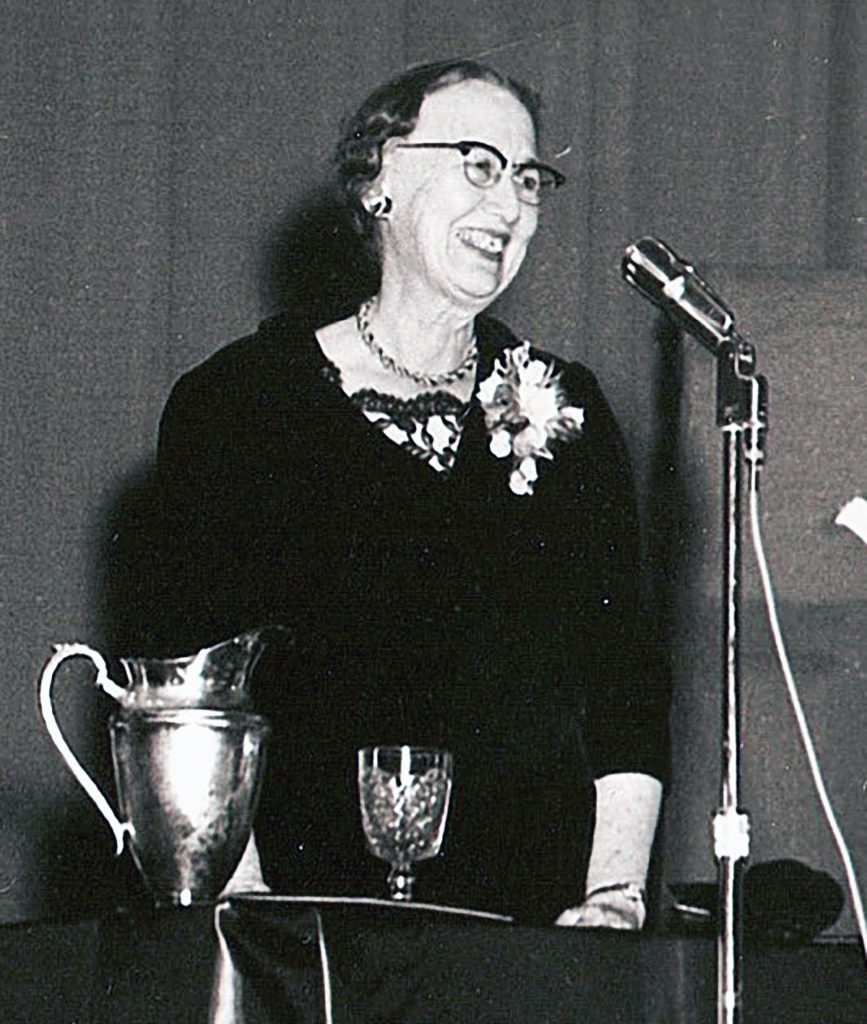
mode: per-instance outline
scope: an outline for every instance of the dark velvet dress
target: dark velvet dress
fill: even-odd
[[[661,777],[665,769],[666,689],[650,669],[637,603],[638,551],[634,494],[622,437],[593,376],[578,364],[557,363],[571,403],[586,410],[582,436],[554,443],[531,496],[509,491],[510,461],[492,456],[482,409],[475,398],[468,407],[453,469],[439,473],[383,435],[341,389],[336,369],[321,353],[312,326],[284,315],[265,322],[256,334],[226,347],[178,381],[167,405],[160,431],[159,473],[166,515],[162,593],[150,616],[154,643],[189,651],[264,622],[286,624],[291,641],[271,648],[254,675],[256,706],[271,721],[273,733],[256,830],[266,880],[278,892],[384,896],[387,867],[365,851],[358,807],[355,754],[359,746],[392,742],[443,746],[455,755],[455,781],[443,853],[420,866],[417,899],[512,913],[529,921],[551,921],[561,909],[580,900],[592,818],[592,778],[613,771],[642,771]],[[518,342],[501,324],[484,316],[477,321],[481,381],[490,373],[498,350]]]

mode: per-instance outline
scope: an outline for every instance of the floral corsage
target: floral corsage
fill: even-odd
[[[531,356],[529,340],[517,346],[503,351],[502,358],[496,361],[492,374],[479,385],[478,396],[483,409],[490,438],[490,451],[497,458],[512,457],[512,470],[509,480],[510,490],[517,495],[532,495],[538,475],[537,462],[538,458],[553,459],[553,454],[547,445],[552,439],[566,440],[578,437],[584,425],[584,408],[567,404],[567,395],[553,364]]]

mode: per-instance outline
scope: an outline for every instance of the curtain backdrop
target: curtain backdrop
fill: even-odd
[[[0,279],[3,343],[2,404],[4,713],[0,727],[0,920],[89,911],[125,881],[123,866],[112,865],[110,833],[67,775],[35,712],[34,681],[52,643],[81,639],[122,654],[124,577],[115,572],[150,469],[160,408],[176,375],[280,307],[306,301],[327,315],[346,306],[363,287],[346,257],[347,231],[328,198],[329,158],[340,120],[378,82],[414,62],[456,55],[477,56],[538,87],[545,97],[543,150],[570,178],[543,221],[526,267],[497,310],[517,330],[595,370],[620,417],[636,464],[648,554],[648,609],[671,656],[675,688],[673,723],[675,769],[659,861],[664,880],[683,881],[715,877],[708,822],[719,797],[719,453],[710,356],[688,339],[679,341],[619,276],[624,245],[645,234],[657,234],[689,258],[732,304],[771,384],[771,432],[763,492],[768,546],[793,657],[834,799],[862,870],[867,871],[863,738],[867,725],[867,549],[832,524],[839,505],[867,486],[864,460],[867,284],[867,4],[843,0],[475,0],[206,0],[159,0],[125,5],[109,0],[3,0],[0,63]],[[753,818],[753,860],[791,856],[843,877],[810,785],[767,636],[754,573],[745,582],[744,803]],[[95,697],[87,672],[71,670],[58,687],[58,706],[71,741],[101,779],[108,779],[104,698]]]

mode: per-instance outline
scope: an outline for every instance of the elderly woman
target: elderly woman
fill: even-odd
[[[337,152],[339,181],[354,218],[380,266],[380,286],[350,317],[321,326],[296,309],[262,323],[257,333],[218,352],[176,384],[161,423],[159,464],[179,560],[164,600],[179,605],[176,641],[210,643],[261,622],[284,622],[294,642],[257,671],[257,703],[274,728],[255,833],[266,883],[279,892],[385,895],[383,867],[364,850],[354,774],[358,747],[388,742],[441,746],[455,755],[455,784],[442,856],[426,864],[419,883],[421,899],[510,913],[525,921],[640,929],[646,916],[643,892],[659,808],[666,755],[666,689],[645,664],[637,599],[637,525],[630,471],[620,432],[592,374],[522,342],[483,312],[514,280],[544,209],[564,179],[538,157],[538,103],[533,93],[481,64],[461,61],[415,68],[378,89],[349,121]]]

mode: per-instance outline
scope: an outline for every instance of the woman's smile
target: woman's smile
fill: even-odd
[[[457,236],[462,244],[481,256],[498,264],[502,262],[504,252],[509,240],[509,234],[481,228],[463,228],[458,230]]]

